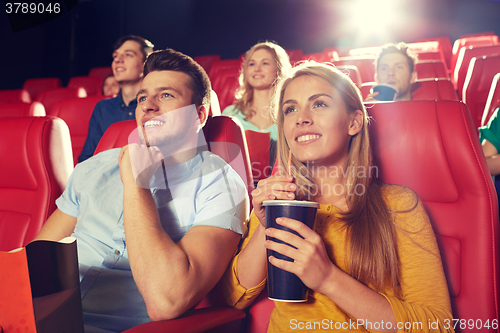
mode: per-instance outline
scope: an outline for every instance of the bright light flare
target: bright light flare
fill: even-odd
[[[357,0],[349,2],[349,9],[345,12],[351,19],[349,23],[349,28],[357,32],[356,36],[360,39],[368,39],[375,36],[375,39],[389,39],[401,29],[407,27],[409,16],[406,6],[407,0]]]

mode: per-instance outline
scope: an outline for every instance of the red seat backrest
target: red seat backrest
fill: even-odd
[[[87,97],[87,93],[86,93],[85,89],[80,87],[81,88],[57,88],[44,91],[40,93],[36,99],[36,101],[41,102],[44,106],[47,113],[50,114],[52,107],[58,102],[62,100],[68,99],[81,98]]]
[[[352,65],[338,65],[335,67],[351,78],[351,79],[355,84],[359,89],[361,87],[363,82],[361,76],[359,69],[356,66]]]
[[[418,79],[416,85],[416,86],[421,86],[413,92],[412,101],[421,100],[459,100],[453,85],[449,79]]]
[[[476,36],[466,37],[460,38],[455,41],[453,45],[451,63],[451,67],[450,69],[451,73],[454,73],[456,65],[459,52],[462,47],[473,46],[488,46],[500,44],[498,36],[494,35],[482,35],[480,36]]]
[[[285,50],[289,57],[290,61],[298,61],[302,60],[303,55],[303,51],[300,49],[287,49]]]
[[[254,182],[257,182],[270,176],[271,172],[270,159],[270,133],[266,133],[249,130],[245,130],[245,134],[251,163],[251,167],[253,179]]]
[[[113,74],[112,68],[109,66],[106,66],[102,67],[97,67],[91,68],[88,74],[88,76],[93,77],[99,77],[103,78],[111,74]]]
[[[55,201],[62,193],[73,169],[68,126],[61,119],[54,117],[20,117],[18,118],[0,118],[0,157],[2,161],[0,168],[0,251],[7,251],[24,246],[34,238],[46,220],[56,208]]]
[[[68,83],[68,88],[77,88],[81,87],[85,89],[87,93],[87,96],[93,96],[102,95],[102,91],[103,79],[102,77],[94,76],[93,77],[89,76],[79,76],[77,77],[72,77]]]
[[[208,74],[212,65],[213,62],[219,60],[220,60],[220,55],[205,55],[201,56],[197,56],[193,58],[205,71]]]
[[[249,194],[253,189],[253,180],[251,171],[249,154],[243,128],[230,117],[223,115],[218,116],[209,117],[203,129],[206,141],[208,143],[210,151],[218,155],[234,168],[246,184]],[[122,121],[112,124],[105,132],[95,150],[94,155],[109,149],[122,147],[128,143],[129,135],[137,128],[135,120],[130,120],[126,121]]]
[[[228,106],[232,105],[235,100],[235,93],[238,87],[240,86],[239,81],[239,76],[226,76],[221,84],[223,88],[222,89],[219,95],[221,112]]]
[[[30,103],[31,99],[30,95],[28,91],[24,89],[16,89],[14,90],[0,90],[0,104],[5,103]]]
[[[240,59],[229,59],[227,60],[221,60],[215,61],[213,62],[209,72],[207,73],[211,81],[212,81],[217,77],[219,70],[224,69],[229,69],[240,70],[240,69],[242,65],[242,60]]]
[[[420,57],[419,60],[415,65],[415,70],[418,79],[441,78],[449,79],[448,71],[445,64],[440,60],[420,60]]]
[[[11,117],[19,117],[32,116],[41,117],[46,116],[46,112],[44,106],[39,102],[34,102],[30,103],[18,103],[0,104],[0,118]]]
[[[236,78],[237,80],[240,74],[240,70],[235,68],[222,68],[217,71],[217,72],[216,76],[211,78],[212,89],[216,92],[218,96],[222,96],[224,93],[225,88],[226,90],[227,78],[230,77]]]
[[[470,46],[461,48],[458,55],[456,64],[454,72],[452,74],[452,82],[454,83],[455,89],[459,92],[459,96],[463,98],[461,90],[462,91],[465,79],[471,59],[475,57],[479,57],[489,55],[500,54],[500,45],[484,46]]]
[[[58,78],[35,78],[31,79],[27,79],[24,83],[22,88],[28,91],[30,95],[32,101],[36,100],[40,92],[50,89],[58,88],[62,86],[61,80]]]
[[[497,73],[494,77],[491,86],[483,114],[481,122],[481,126],[485,126],[487,124],[493,113],[500,105],[500,73]]]
[[[47,115],[59,117],[65,121],[69,128],[71,139],[74,165],[78,164],[78,158],[84,146],[88,133],[89,122],[95,106],[100,100],[104,99],[104,96],[94,96],[83,98],[73,98],[60,101],[55,104],[48,113]]]
[[[476,134],[476,129],[464,104],[458,101],[413,101],[411,102],[379,103],[369,109],[369,114],[375,119],[370,128],[370,135],[376,164],[379,168],[381,181],[389,183],[406,185],[415,190],[424,204],[439,240],[445,271],[447,277],[453,311],[453,318],[481,320],[484,322],[499,318],[498,307],[499,292],[498,287],[499,266],[498,253],[498,203],[495,190]],[[485,329],[480,332],[498,332],[497,329]]]
[[[333,62],[335,66],[348,65],[353,65],[357,67],[359,71],[361,76],[362,82],[370,82],[374,81],[375,70],[375,66],[374,61],[375,60],[374,56],[367,55],[369,56],[352,56],[342,57],[338,60]]]
[[[496,74],[500,72],[500,55],[495,55],[493,56],[485,56],[478,58],[472,58],[469,67],[464,85],[462,94],[463,100],[467,105],[472,116],[476,128],[480,127],[481,121],[493,78]]]
[[[436,41],[439,43],[439,47],[442,51],[444,56],[447,69],[451,68],[452,46],[450,38],[447,36],[443,36],[441,37],[437,37],[425,39],[418,40],[417,42],[421,42]]]
[[[370,135],[375,162],[380,180],[387,183],[405,185],[416,191],[425,206],[438,240],[451,299],[453,318],[486,322],[499,321],[499,299],[498,278],[499,270],[498,221],[499,217],[497,197],[475,129],[465,105],[459,101],[409,101],[405,102],[385,102],[377,103],[367,110],[374,120],[370,126]],[[248,318],[249,326],[246,333],[265,332],[273,306],[264,293],[250,307]],[[480,332],[498,332],[498,327],[494,328],[483,328]]]

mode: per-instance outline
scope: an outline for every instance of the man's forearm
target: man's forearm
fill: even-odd
[[[157,315],[158,309],[167,309],[170,314],[162,311],[166,316],[173,318],[177,316],[177,312],[183,313],[184,306],[188,308],[190,304],[179,304],[179,302],[188,303],[189,298],[183,285],[189,278],[189,262],[185,254],[168,236],[161,226],[155,204],[149,189],[144,189],[130,184],[124,186],[124,224],[128,255],[134,278],[148,308],[148,312],[154,320]]]

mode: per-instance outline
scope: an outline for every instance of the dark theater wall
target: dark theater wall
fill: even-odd
[[[362,37],[356,27],[361,25],[348,27],[348,22],[354,18],[344,10],[355,0],[96,0],[80,0],[77,6],[63,16],[35,28],[15,33],[11,32],[4,12],[0,13],[0,39],[2,46],[0,53],[0,89],[16,89],[21,87],[25,79],[36,77],[60,77],[65,85],[71,76],[86,75],[91,67],[110,65],[112,45],[119,36],[126,34],[136,34],[150,39],[157,48],[171,47],[192,56],[208,54],[220,54],[222,58],[236,58],[256,42],[267,39],[275,41],[287,49],[301,48],[305,53],[320,52],[324,47],[337,46],[353,47],[376,45],[392,41],[402,41],[413,42],[420,38],[439,36],[449,36],[453,41],[462,34],[493,30],[500,35],[500,2],[487,0],[402,0],[393,2],[406,2],[407,16],[404,20],[404,26],[396,26],[386,35]],[[392,18],[381,16],[380,23]]]

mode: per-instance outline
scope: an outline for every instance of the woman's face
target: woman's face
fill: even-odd
[[[277,77],[278,67],[271,52],[265,49],[257,49],[251,56],[249,60],[245,69],[245,72],[249,85],[255,89],[270,89]]]
[[[284,134],[293,155],[301,162],[312,162],[316,165],[332,166],[337,165],[343,165],[347,157],[349,143],[352,135],[360,131],[360,117],[348,115],[345,104],[336,90],[324,79],[310,75],[302,75],[290,82],[285,91],[281,111],[284,115],[284,121],[283,126]],[[361,111],[353,113],[362,115]]]

